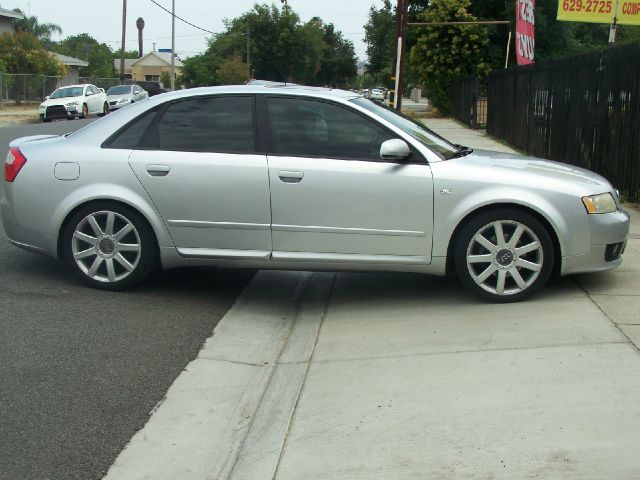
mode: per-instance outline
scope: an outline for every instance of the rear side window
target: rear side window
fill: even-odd
[[[157,131],[151,134],[149,147],[157,146],[159,150],[178,151],[239,153],[255,152],[253,97],[249,96],[228,96],[226,97],[199,97],[170,104],[156,125]]]
[[[135,149],[140,143],[144,134],[152,122],[157,112],[157,108],[148,111],[123,128],[117,136],[108,142],[107,147],[109,148],[124,149]]]

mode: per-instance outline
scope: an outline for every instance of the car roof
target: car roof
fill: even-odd
[[[317,87],[289,84],[279,84],[257,85],[245,85],[202,87],[179,90],[163,94],[157,101],[165,101],[169,96],[176,98],[187,97],[197,95],[226,94],[267,94],[302,95],[311,97],[341,99],[350,99],[360,97],[361,95],[347,90],[335,89],[324,87]]]
[[[80,87],[84,87],[92,84],[77,84],[73,85],[67,85],[59,87],[56,89],[71,88]]]

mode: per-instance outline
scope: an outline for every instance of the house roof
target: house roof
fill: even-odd
[[[125,72],[131,72],[131,65],[138,60],[140,59],[137,58],[133,59],[129,59],[125,58],[124,62],[125,64],[124,68]],[[114,66],[115,70],[119,72],[120,68],[120,60],[119,58],[114,60]]]
[[[86,67],[89,65],[88,62],[72,57],[53,52],[50,52],[58,61],[66,65],[71,66]]]
[[[142,57],[133,61],[131,65],[133,65],[140,61],[149,57],[150,56],[154,56],[156,57],[168,65],[171,65],[171,54],[169,53],[152,51],[148,53]],[[176,57],[174,61],[175,67],[182,67],[183,63]]]
[[[5,17],[15,19],[23,19],[24,15],[13,11],[1,8],[0,9],[0,17]]]

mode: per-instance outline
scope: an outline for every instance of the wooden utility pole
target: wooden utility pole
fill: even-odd
[[[171,59],[171,90],[174,91],[175,89],[175,0],[172,0],[172,36]]]
[[[125,62],[125,50],[126,28],[126,20],[127,0],[123,0],[122,28],[122,40],[120,56],[120,80],[121,84],[124,84],[125,76],[124,68]]]
[[[396,21],[393,64],[392,65],[391,79],[393,83],[392,95],[390,95],[390,101],[393,107],[399,111],[401,110],[401,106],[403,90],[404,64],[404,59],[406,47],[406,37],[408,21],[408,4],[409,0],[398,0],[396,10]]]
[[[248,26],[247,25],[246,36],[246,62],[248,67],[249,75],[250,77],[251,75],[251,66],[250,45],[250,36],[251,32]]]

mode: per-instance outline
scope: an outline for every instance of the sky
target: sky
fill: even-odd
[[[117,0],[0,0],[0,7],[7,9],[19,8],[37,17],[40,23],[52,22],[62,26],[63,36],[55,36],[52,40],[59,40],[67,36],[86,33],[116,50],[120,48],[122,13],[122,0]],[[366,47],[363,41],[364,36],[363,25],[367,22],[369,9],[373,5],[380,7],[383,0],[288,0],[288,4],[301,18],[303,22],[317,15],[327,23],[333,23],[354,45],[359,60],[366,60]],[[145,21],[144,38],[144,53],[153,50],[152,42],[156,42],[156,48],[171,48],[171,16],[149,0],[127,0],[127,19],[126,50],[137,50],[137,30],[135,24],[137,18],[142,16]],[[255,0],[175,0],[176,15],[211,32],[220,32],[224,30],[223,19],[237,17],[250,10],[256,2]],[[182,59],[205,51],[208,34],[176,20],[176,51]],[[172,0],[155,0],[170,11]],[[280,0],[263,0],[258,2],[282,6]]]

